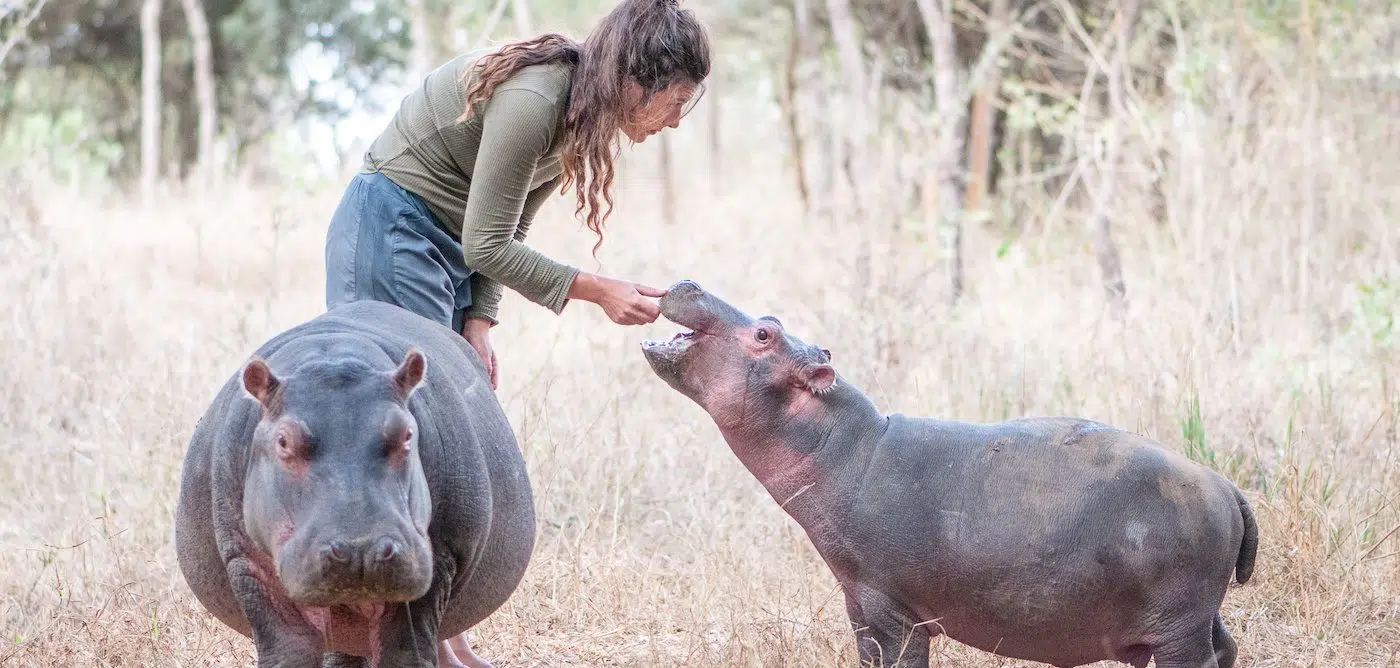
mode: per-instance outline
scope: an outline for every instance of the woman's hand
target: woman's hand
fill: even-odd
[[[664,296],[667,291],[636,283],[580,272],[576,277],[570,289],[569,296],[594,303],[601,307],[612,321],[621,325],[636,325],[652,323],[660,316],[660,307],[650,299]]]
[[[462,335],[478,354],[486,367],[493,391],[498,387],[497,359],[489,339],[490,321],[477,318],[467,318],[464,324]]]

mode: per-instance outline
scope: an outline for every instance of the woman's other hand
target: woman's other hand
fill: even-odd
[[[571,287],[568,296],[597,304],[613,322],[622,325],[636,325],[652,323],[660,316],[660,307],[652,300],[666,295],[666,290],[626,281],[580,272]]]
[[[490,322],[479,318],[468,318],[464,323],[462,335],[477,353],[486,367],[493,391],[498,388],[498,366],[496,356],[489,339]]]

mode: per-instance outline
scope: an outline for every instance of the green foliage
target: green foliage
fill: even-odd
[[[37,111],[24,114],[10,121],[8,130],[0,135],[0,162],[11,165],[40,168],[70,181],[87,183],[104,180],[124,154],[120,143],[102,137],[94,129],[97,121],[82,108],[73,107],[57,111]]]
[[[1037,130],[1046,135],[1061,135],[1067,132],[1075,116],[1071,103],[1050,99],[1041,94],[1030,91],[1024,82],[1014,79],[1003,81],[1001,93],[1009,101],[1006,107],[1006,117],[1007,127],[1012,130]]]
[[[1215,454],[1206,443],[1206,431],[1203,423],[1200,405],[1199,396],[1193,392],[1189,400],[1185,417],[1181,420],[1181,430],[1186,449],[1186,455],[1192,460],[1205,464],[1214,468],[1216,463]]]
[[[1400,325],[1397,321],[1397,312],[1400,308],[1400,283],[1393,282],[1387,278],[1379,278],[1373,282],[1356,285],[1359,295],[1355,310],[1355,326],[1360,334],[1379,349],[1388,350],[1400,345]]]

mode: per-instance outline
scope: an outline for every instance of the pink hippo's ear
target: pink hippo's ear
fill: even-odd
[[[823,363],[804,366],[798,372],[800,383],[813,394],[824,394],[834,388],[836,381],[836,372],[830,364]]]
[[[424,354],[416,348],[410,348],[406,353],[403,360],[393,375],[393,381],[395,396],[402,401],[406,402],[421,383],[425,374],[426,363]]]
[[[270,410],[273,408],[273,397],[282,383],[271,371],[265,360],[256,356],[245,365],[242,375],[242,381],[244,390],[266,408]]]

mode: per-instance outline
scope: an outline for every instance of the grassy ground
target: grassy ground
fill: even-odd
[[[685,193],[677,226],[660,222],[647,181],[632,180],[601,254],[604,272],[658,285],[691,277],[753,313],[774,313],[801,336],[833,350],[837,367],[886,409],[976,421],[1049,414],[1081,415],[1141,431],[1212,465],[1241,484],[1258,511],[1262,542],[1254,579],[1228,593],[1223,612],[1246,666],[1400,666],[1400,439],[1400,344],[1384,318],[1396,307],[1400,239],[1391,222],[1360,216],[1298,236],[1253,217],[1262,205],[1221,193],[1181,225],[1125,224],[1119,228],[1132,309],[1121,323],[1105,317],[1092,253],[1082,229],[1066,222],[1006,245],[989,228],[968,230],[968,296],[955,313],[944,308],[936,254],[923,236],[854,217],[835,223],[803,218],[778,177],[748,177],[717,194]],[[308,192],[231,187],[207,198],[172,193],[149,218],[120,198],[37,187],[0,236],[0,279],[7,287],[0,385],[0,429],[9,443],[0,475],[0,666],[249,666],[252,643],[218,624],[191,597],[174,562],[172,521],[184,446],[213,392],[262,340],[321,311],[322,231],[339,194],[333,186]],[[501,395],[529,464],[539,507],[539,545],[525,580],[509,603],[472,634],[481,654],[502,666],[854,666],[853,646],[837,585],[800,530],[736,461],[705,415],[650,374],[637,342],[674,331],[669,325],[619,329],[589,304],[574,304],[557,318],[509,293],[494,338],[503,365]],[[569,219],[562,200],[535,224],[534,245],[591,270],[591,238]],[[935,666],[1025,666],[939,640]],[[1297,243],[1309,252],[1300,275]]]

